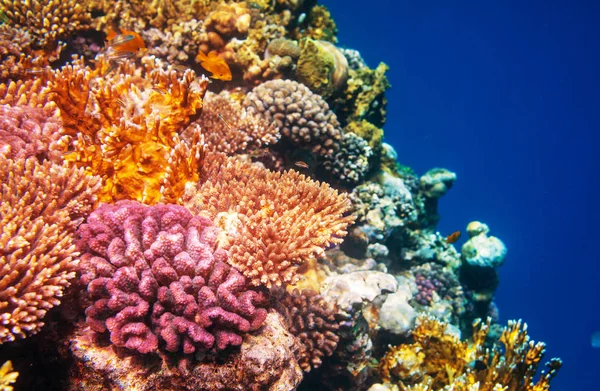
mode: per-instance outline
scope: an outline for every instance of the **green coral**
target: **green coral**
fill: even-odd
[[[386,75],[389,68],[385,63],[380,63],[375,70],[367,67],[363,67],[355,70],[349,70],[349,79],[345,90],[340,98],[336,99],[333,106],[338,117],[342,123],[348,123],[352,121],[357,121],[366,120],[378,127],[382,127],[386,120],[387,111],[386,107],[387,101],[385,97],[385,92],[391,86]]]
[[[317,5],[312,8],[307,17],[308,21],[307,35],[312,38],[318,40],[323,40],[335,43],[337,42],[337,27],[328,9],[325,6]]]
[[[299,81],[308,87],[314,92],[324,97],[328,97],[334,92],[335,88],[333,81],[333,75],[335,71],[335,58],[325,47],[318,42],[308,38],[300,40],[300,55],[297,66],[296,74]]]

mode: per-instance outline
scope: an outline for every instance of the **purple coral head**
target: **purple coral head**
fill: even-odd
[[[269,300],[263,291],[250,288],[244,276],[224,262],[228,255],[216,247],[217,228],[206,218],[192,215],[185,207],[174,205],[161,205],[147,206],[135,201],[120,201],[115,204],[102,204],[79,229],[79,248],[83,255],[81,259],[82,283],[86,285],[90,304],[86,310],[86,320],[92,330],[109,334],[114,345],[144,354],[155,352],[159,349],[190,354],[201,351],[223,350],[231,346],[239,346],[245,333],[258,329],[266,317]]]

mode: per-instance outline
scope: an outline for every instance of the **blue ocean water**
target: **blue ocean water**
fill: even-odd
[[[484,221],[508,246],[508,257],[501,271],[501,283],[496,296],[502,320],[523,318],[528,324],[531,337],[548,343],[546,359],[559,355],[565,363],[552,385],[553,390],[600,390],[600,350],[591,346],[591,335],[600,329],[600,243],[597,227],[600,215],[596,202],[600,192],[600,1],[526,1],[468,2],[375,0],[368,2],[353,0],[324,0],[339,27],[339,45],[358,49],[371,68],[384,60],[391,68],[389,76],[393,88],[388,92],[388,122],[384,128],[386,140],[396,148],[401,163],[412,167],[420,174],[433,167],[444,167],[457,172],[458,180],[454,187],[440,202],[441,221],[438,228],[443,235],[465,227],[472,220]]]

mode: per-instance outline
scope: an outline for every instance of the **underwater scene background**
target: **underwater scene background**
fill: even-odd
[[[440,204],[439,232],[450,232],[464,226],[476,216],[490,225],[508,247],[507,261],[500,270],[500,284],[496,294],[501,320],[524,318],[538,339],[547,342],[548,355],[563,357],[564,365],[551,388],[558,390],[599,390],[600,350],[592,348],[590,338],[600,327],[600,303],[598,237],[596,226],[600,213],[593,205],[600,190],[598,145],[600,76],[598,72],[600,39],[600,6],[597,2],[575,1],[444,2],[440,1],[407,2],[381,0],[364,7],[361,2],[326,1],[339,26],[339,43],[356,47],[371,66],[381,60],[390,65],[389,111],[385,137],[398,151],[399,161],[422,173],[433,165],[446,167],[457,173],[457,183]],[[360,18],[348,9],[360,10]]]
[[[505,2],[480,4],[439,2],[272,0],[241,1],[175,0],[0,0],[0,390],[233,390],[504,391],[597,390],[600,365],[599,260],[595,228],[600,214],[593,204],[600,186],[598,171],[600,4],[562,1]]]

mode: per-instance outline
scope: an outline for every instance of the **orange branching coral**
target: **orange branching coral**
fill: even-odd
[[[261,116],[250,113],[231,97],[228,92],[224,91],[217,95],[209,92],[206,96],[201,116],[196,123],[200,125],[205,139],[207,149],[212,151],[223,152],[229,155],[239,153],[245,153],[277,142],[280,136],[277,128]]]
[[[37,108],[43,108],[45,112],[48,116],[53,116],[57,106],[49,100],[49,90],[46,86],[47,80],[40,78],[35,79],[12,81],[5,83],[0,83],[0,104],[6,104],[14,106],[27,106]]]
[[[550,387],[550,382],[562,364],[559,359],[553,359],[548,363],[549,371],[543,372],[537,382],[534,378],[545,351],[545,343],[531,341],[527,333],[527,325],[520,322],[511,321],[504,329],[500,339],[502,347],[497,344],[491,349],[485,349],[484,344],[490,328],[490,319],[485,324],[479,320],[474,323],[474,331],[471,343],[460,341],[457,336],[449,333],[447,324],[428,316],[420,316],[417,321],[417,325],[412,334],[415,343],[391,347],[380,363],[379,371],[383,380],[388,383],[397,383],[400,390],[421,390],[470,391],[475,389],[479,391],[547,391]]]
[[[15,383],[19,375],[18,372],[13,371],[12,362],[9,360],[4,363],[0,368],[0,391],[12,391],[14,388],[10,385]]]
[[[80,167],[85,167],[88,172],[102,177],[104,186],[100,196],[101,200],[135,199],[150,204],[158,202],[176,202],[188,180],[196,183],[201,154],[200,131],[198,127],[192,130],[192,143],[185,143],[179,136],[195,117],[202,106],[202,99],[208,84],[207,78],[198,79],[191,70],[180,73],[170,67],[164,70],[160,61],[151,56],[142,59],[143,68],[136,68],[132,62],[122,62],[117,69],[111,69],[108,62],[101,58],[97,60],[95,69],[85,67],[80,60],[52,74],[50,82],[52,97],[60,111],[68,146],[66,160]]]
[[[351,206],[348,197],[325,184],[314,181],[295,171],[275,172],[220,154],[207,153],[202,168],[201,178],[197,187],[187,187],[182,202],[194,213],[205,212],[224,232],[218,243],[230,253],[229,262],[251,280],[254,285],[262,284],[269,287],[298,281],[297,267],[314,257],[321,257],[329,245],[341,243],[346,233],[346,227],[353,222],[353,216],[345,216]]]
[[[55,46],[58,40],[65,38],[69,35],[79,30],[89,28],[91,20],[91,15],[80,1],[76,0],[0,0],[0,7],[7,16],[12,26],[25,31],[35,38],[35,46],[38,48],[49,49]]]
[[[95,193],[99,187],[99,179],[85,174],[83,170],[56,165],[48,161],[41,164],[35,158],[13,161],[0,155],[0,174],[2,190],[0,197],[0,318],[0,344],[36,333],[43,325],[43,318],[47,311],[58,304],[65,288],[70,285],[70,280],[75,277],[76,251],[73,241],[75,229],[96,203]]]

